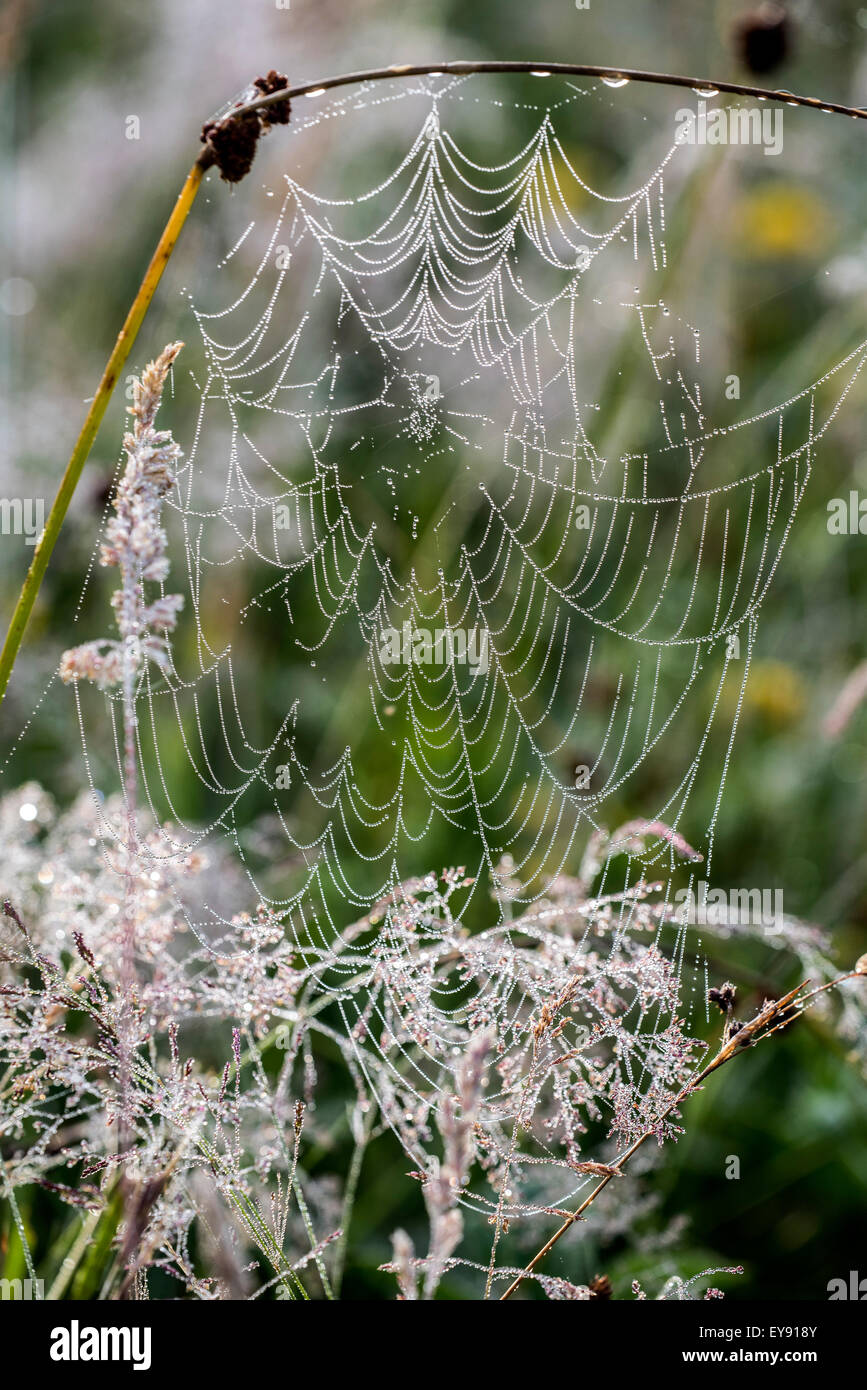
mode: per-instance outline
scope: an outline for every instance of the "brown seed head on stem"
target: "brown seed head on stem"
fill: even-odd
[[[236,107],[220,120],[206,123],[199,137],[206,148],[200,160],[208,165],[215,164],[223,180],[230,183],[238,183],[249,173],[254,160],[260,136],[268,132],[274,124],[286,125],[290,119],[291,105],[288,97],[251,111],[244,109],[244,100],[236,102]],[[265,77],[256,78],[251,87],[257,98],[271,95],[288,87],[288,78],[272,69]]]

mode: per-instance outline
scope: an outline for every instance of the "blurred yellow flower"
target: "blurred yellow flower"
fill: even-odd
[[[556,186],[563,190],[569,208],[573,213],[588,202],[590,196],[582,185],[598,186],[602,179],[599,163],[592,149],[582,145],[572,144],[564,144],[562,157],[553,146],[551,152],[551,163],[556,181]],[[556,198],[555,187],[551,188]],[[545,174],[549,173],[546,165]]]
[[[756,663],[753,667],[748,679],[744,703],[746,709],[754,712],[775,726],[784,727],[793,724],[803,715],[806,703],[803,681],[796,670],[782,662],[769,661]]]
[[[752,663],[743,696],[742,715],[744,719],[758,720],[768,728],[785,729],[797,723],[804,715],[807,705],[806,691],[802,678],[796,670],[782,662],[768,661]],[[720,710],[724,718],[734,718],[742,687],[742,669],[730,669],[721,693]]]
[[[815,193],[797,184],[777,180],[764,184],[745,194],[735,208],[733,219],[738,251],[744,258],[761,259],[796,257],[820,254],[827,248],[833,224],[825,204]]]

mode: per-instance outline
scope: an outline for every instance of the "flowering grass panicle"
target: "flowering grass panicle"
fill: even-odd
[[[168,575],[167,538],[160,522],[163,500],[173,483],[181,451],[169,432],[155,429],[155,421],[169,372],[183,345],[179,341],[168,345],[133,384],[133,429],[123,438],[127,462],[114,499],[115,514],[109,521],[101,551],[101,564],[119,568],[122,582],[111,599],[121,640],[95,640],[64,652],[59,671],[64,682],[85,678],[106,689],[122,684],[126,672],[134,672],[148,659],[165,669],[170,659],[166,635],[174,629],[184,599],[180,594],[162,595],[148,604],[145,599],[144,582],[163,582]]]

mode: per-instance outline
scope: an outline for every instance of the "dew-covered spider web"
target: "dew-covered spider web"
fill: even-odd
[[[680,1027],[705,979],[700,947],[674,906],[675,873],[709,876],[717,818],[761,615],[823,438],[865,361],[865,344],[841,352],[834,369],[750,413],[705,372],[701,327],[677,298],[671,215],[705,154],[662,138],[638,180],[582,163],[581,122],[604,119],[612,95],[598,84],[544,83],[546,101],[516,102],[488,79],[432,77],[317,99],[268,141],[270,160],[280,145],[283,180],[235,199],[238,237],[203,242],[213,262],[185,296],[185,343],[161,417],[185,452],[165,515],[174,550],[169,588],[186,599],[169,669],[144,669],[137,700],[140,795],[160,830],[150,848],[156,873],[217,842],[229,842],[263,926],[294,944],[310,995],[331,1000],[329,1019],[411,1155],[423,1152],[433,1112],[472,1031],[493,1030],[498,1082],[485,1095],[489,1163],[502,1165],[515,1118],[546,1085],[554,1094],[547,1126],[523,1155],[523,1201],[536,1211],[580,1189],[578,1135],[599,1115],[626,1141],[640,1133],[697,1049]],[[204,874],[195,906],[181,904],[196,936],[229,951],[236,907]],[[108,765],[103,695],[75,687],[92,786],[105,788]],[[544,1008],[567,989],[585,1033],[537,1031]],[[117,766],[122,781],[121,705],[110,698]],[[501,1185],[500,1209],[513,1217],[526,1208]],[[185,400],[196,408],[186,433],[173,417]],[[547,1163],[560,1175],[551,1188],[537,1174]]]

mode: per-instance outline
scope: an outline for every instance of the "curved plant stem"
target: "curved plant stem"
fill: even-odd
[[[314,97],[340,87],[415,76],[466,76],[482,74],[528,74],[540,77],[557,76],[596,77],[620,86],[630,82],[693,89],[697,95],[734,95],[820,110],[857,119],[867,119],[867,107],[855,107],[814,97],[795,94],[783,89],[771,89],[720,80],[636,69],[557,62],[502,60],[472,60],[417,64],[404,64],[358,71],[279,89],[257,97],[232,109],[234,115],[247,113],[302,96]]]
[[[371,1105],[363,1120],[361,1131],[357,1136],[348,1172],[342,1206],[341,1226],[335,1253],[333,1277],[333,1290],[335,1298],[339,1298],[345,1269],[350,1223],[357,1193],[363,1162],[370,1139],[376,1112],[375,1106]]]
[[[110,399],[151,301],[197,193],[203,176],[210,163],[210,153],[206,149],[190,170],[160,239],[111,354],[68,463],[18,599],[0,656],[0,702],[4,696],[21,641],[69,505]]]

